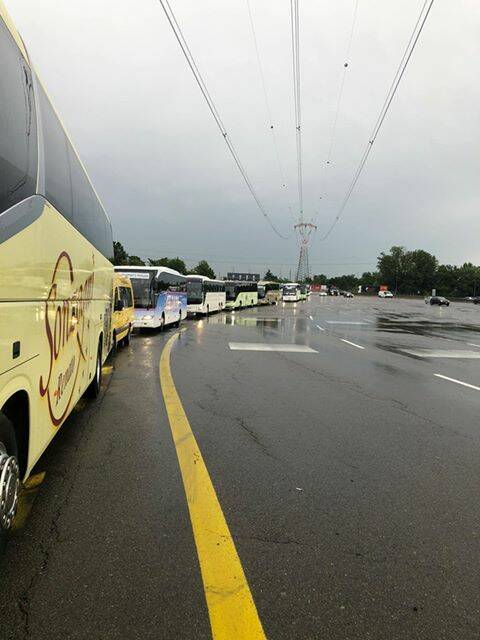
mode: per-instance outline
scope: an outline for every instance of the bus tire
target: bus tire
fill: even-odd
[[[0,556],[4,552],[8,536],[8,532],[10,528],[17,509],[20,484],[20,474],[18,462],[18,448],[13,425],[7,417],[0,413],[0,477],[5,473],[4,481],[0,487],[0,497],[1,501],[0,516]]]
[[[161,319],[159,327],[159,331],[162,332],[164,331],[165,327],[165,317],[163,313],[162,314]]]
[[[208,317],[210,312],[209,305],[207,305],[206,316]]]
[[[86,396],[91,399],[97,398],[100,392],[101,387],[102,375],[102,344],[100,338],[98,346],[96,363],[94,376],[92,380],[88,386],[86,390]]]
[[[131,329],[131,327],[130,326],[126,335],[123,339],[122,341],[124,346],[126,347],[130,345]]]

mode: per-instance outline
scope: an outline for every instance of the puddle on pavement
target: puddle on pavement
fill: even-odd
[[[232,313],[230,314],[221,316],[217,316],[218,323],[221,324],[234,326],[253,327],[259,326],[272,327],[279,327],[282,321],[282,318],[265,318],[249,317]]]
[[[374,324],[376,331],[399,334],[405,334],[434,337],[446,338],[445,334],[450,335],[456,333],[462,334],[468,332],[476,334],[480,334],[480,325],[472,324],[465,324],[446,320],[442,321],[413,319],[408,321],[402,320],[396,320],[389,317],[379,317]]]

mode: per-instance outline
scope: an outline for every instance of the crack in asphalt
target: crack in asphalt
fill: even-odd
[[[378,402],[392,403],[396,405],[396,408],[405,413],[435,427],[440,430],[449,432],[467,440],[473,440],[473,438],[450,427],[418,413],[409,408],[405,403],[395,398],[384,396],[379,396],[368,392],[360,386],[357,382],[336,376],[331,376],[310,367],[304,363],[298,362],[290,358],[286,354],[279,352],[275,352],[276,356],[286,361],[289,365],[293,365],[315,376],[332,383],[346,385],[354,392],[365,398]]]

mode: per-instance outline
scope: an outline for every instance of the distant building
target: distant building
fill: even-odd
[[[260,274],[245,273],[229,272],[227,275],[227,280],[248,281],[258,282],[260,279]]]

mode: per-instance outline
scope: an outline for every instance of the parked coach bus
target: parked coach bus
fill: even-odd
[[[283,285],[282,294],[282,300],[286,302],[291,301],[295,302],[300,300],[300,285],[297,283],[288,283]]]
[[[179,325],[182,319],[186,318],[187,310],[186,277],[175,270],[166,267],[146,266],[135,267],[127,266],[116,266],[114,271],[122,273],[131,279],[134,296],[135,314],[134,327],[141,328],[161,329],[170,324]]]
[[[187,276],[187,313],[190,315],[201,314],[208,315],[213,312],[221,311],[225,306],[226,301],[225,282],[212,279],[204,276],[192,274]]]
[[[113,254],[111,225],[103,207],[65,130],[31,64],[23,43],[0,0],[0,377],[0,540],[2,544],[15,515],[19,487],[84,392],[93,397],[99,393],[102,365],[111,347],[111,327],[113,267],[109,260]]]
[[[258,284],[258,304],[262,305],[273,304],[277,304],[281,299],[280,284],[276,282],[266,281],[259,281]]]
[[[234,281],[225,281],[226,297],[226,303],[225,308],[231,310],[254,306],[258,303],[258,286],[256,282]]]

